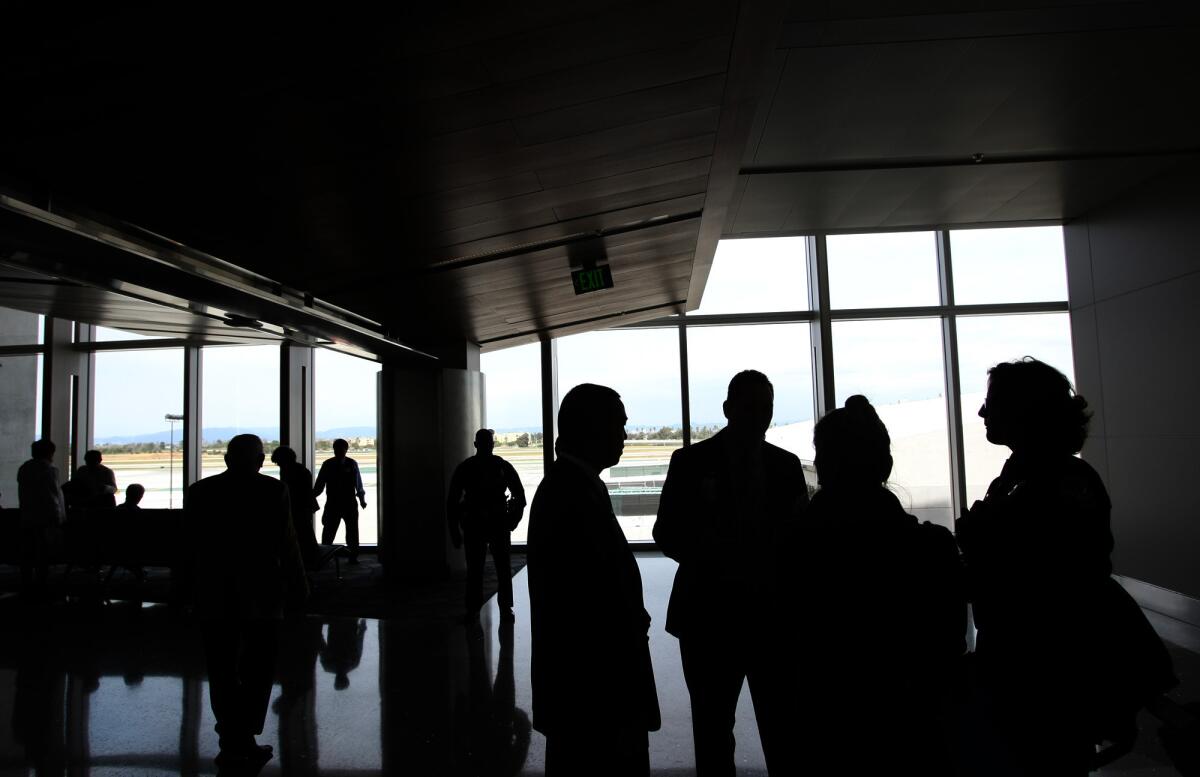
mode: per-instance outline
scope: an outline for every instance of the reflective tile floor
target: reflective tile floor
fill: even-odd
[[[501,623],[493,601],[485,607],[478,624],[464,625],[457,614],[385,621],[339,617],[313,618],[289,625],[284,639],[278,679],[261,742],[275,745],[275,755],[262,774],[331,775],[542,775],[546,740],[530,728],[528,600],[525,572],[514,578],[516,625]],[[0,775],[213,775],[217,749],[196,625],[164,606],[120,601],[103,607],[75,603],[29,611],[13,597],[0,597]],[[651,735],[651,763],[656,776],[693,773],[689,710],[676,643],[662,628],[675,564],[655,554],[640,554],[646,601],[654,621],[651,643],[663,717],[663,730]],[[1102,773],[1114,775],[1175,775],[1154,735],[1155,722],[1148,718],[1139,749]],[[766,774],[748,695],[743,693],[737,724],[739,775]],[[1200,690],[1200,640],[1187,649],[1172,647],[1184,685],[1176,694],[1182,699],[1196,699]],[[1176,623],[1173,638],[1184,643],[1197,635]]]

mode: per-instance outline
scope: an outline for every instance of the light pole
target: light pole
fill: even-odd
[[[173,414],[167,413],[164,418],[170,423],[169,469],[169,508],[173,508],[173,462],[174,440],[174,423],[178,421],[183,421],[185,417],[181,414]]]

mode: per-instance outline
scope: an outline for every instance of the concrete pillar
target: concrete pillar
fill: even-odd
[[[440,366],[406,367],[384,365],[379,378],[379,555],[391,577],[438,578],[465,567],[463,552],[450,544],[444,505],[447,489],[454,467],[473,453],[473,434],[483,423],[483,378],[477,367],[473,369]]]
[[[281,345],[280,375],[280,444],[293,448],[297,452],[298,461],[310,470],[314,469],[315,422],[314,395],[314,351],[312,347],[286,342]]]
[[[0,438],[6,441],[0,450],[0,502],[14,508],[17,504],[17,488],[16,473],[22,463],[29,458],[29,444],[40,435],[40,423],[36,417],[37,387],[37,354],[12,356],[0,356]],[[0,308],[0,346],[36,345],[38,318],[36,314]]]
[[[183,459],[183,487],[185,495],[188,487],[202,477],[203,425],[202,410],[203,406],[202,395],[203,350],[200,346],[189,345],[184,347],[184,384],[182,441]]]
[[[74,322],[55,318],[47,318],[45,323],[42,416],[42,435],[54,442],[57,448],[54,461],[63,481],[68,479],[75,466],[81,465],[86,440],[74,440],[73,415],[79,400],[80,377],[82,362],[80,355],[73,347]],[[77,450],[72,450],[73,441]]]

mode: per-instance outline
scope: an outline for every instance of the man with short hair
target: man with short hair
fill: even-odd
[[[190,485],[185,498],[185,524],[194,562],[189,570],[190,586],[200,623],[209,675],[211,705],[214,713],[220,750],[216,763],[223,767],[256,767],[272,757],[270,746],[258,746],[254,737],[263,731],[277,656],[280,623],[286,609],[297,610],[307,595],[307,584],[292,521],[286,484],[259,473],[265,457],[261,438],[245,433],[230,440],[225,457],[228,470]]]
[[[54,536],[65,519],[65,506],[56,468],[52,462],[57,447],[50,439],[39,439],[31,444],[31,458],[21,465],[18,471],[18,496],[21,520],[21,569],[22,591],[27,594],[44,593],[47,584],[50,550],[53,544]]]
[[[350,444],[344,439],[338,438],[333,443],[334,456],[322,462],[312,493],[314,498],[326,491],[326,501],[322,517],[322,545],[333,545],[340,522],[344,520],[346,525],[346,542],[350,553],[349,564],[357,564],[359,548],[358,503],[365,509],[367,504],[359,467],[357,461],[346,456]]]
[[[113,471],[102,464],[102,453],[98,450],[88,450],[85,454],[85,464],[76,470],[71,480],[72,505],[88,513],[96,513],[116,508],[115,496],[117,489]]]
[[[782,529],[798,520],[807,503],[807,490],[800,460],[793,454],[764,441],[773,415],[773,387],[765,374],[750,369],[733,376],[722,408],[729,424],[714,436],[673,453],[652,535],[664,554],[679,562],[668,608],[666,630],[678,638],[684,674],[690,695],[697,775],[731,777],[735,772],[733,730],[737,700],[747,678],[769,773],[781,772],[779,758],[788,743],[780,741],[775,725],[779,718],[771,695],[775,665],[765,633],[775,613],[770,611],[773,553]]]
[[[607,489],[599,473],[619,461],[624,447],[626,414],[618,393],[607,387],[584,383],[570,390],[561,402],[558,418],[557,458],[536,493],[531,512],[528,542],[528,575],[531,610],[533,727],[546,735],[546,774],[579,777],[618,775],[629,777],[649,774],[648,733],[660,728],[660,716],[648,642],[650,617],[644,607],[640,570],[613,512]]]
[[[483,570],[487,552],[490,548],[498,580],[498,601],[502,618],[512,618],[513,599],[510,560],[510,533],[521,520],[526,502],[523,486],[513,465],[494,453],[494,433],[490,428],[476,431],[474,443],[476,454],[459,464],[452,475],[447,498],[447,515],[452,541],[456,548],[465,545],[467,567],[466,612],[468,618],[478,611],[482,603]]]

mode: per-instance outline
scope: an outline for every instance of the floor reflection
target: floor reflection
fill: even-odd
[[[477,621],[468,624],[450,617],[433,622],[375,621],[358,618],[306,618],[285,624],[275,690],[261,742],[275,746],[275,757],[260,773],[293,775],[406,773],[436,775],[514,775],[522,772],[531,735],[528,712],[516,707],[512,622],[498,624],[493,608],[486,608]],[[118,602],[108,606],[61,604],[42,609],[26,609],[13,597],[0,599],[0,616],[8,636],[0,644],[0,774],[77,775],[217,774],[212,760],[217,750],[198,629],[194,621],[165,606]]]

